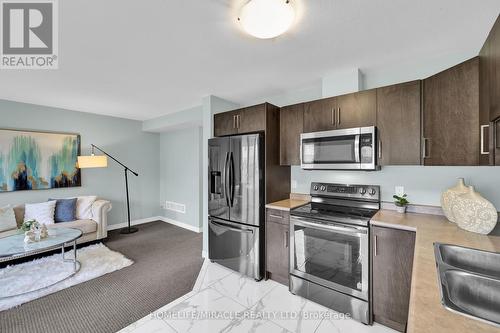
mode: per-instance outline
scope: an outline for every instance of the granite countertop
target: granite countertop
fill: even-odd
[[[389,227],[407,230],[416,231],[415,252],[414,256],[408,322],[408,332],[492,332],[500,332],[499,328],[466,317],[446,310],[441,303],[433,244],[435,242],[447,243],[490,251],[500,252],[500,236],[486,236],[468,232],[459,228],[453,223],[449,222],[444,216],[412,213],[402,214],[388,210],[380,210],[372,219],[371,224],[376,226]]]
[[[295,199],[286,199],[284,200],[283,200],[267,204],[266,205],[265,207],[267,208],[286,211],[290,211],[290,210],[304,205],[309,203],[309,200]]]

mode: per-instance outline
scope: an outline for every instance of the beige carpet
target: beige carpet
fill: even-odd
[[[139,225],[140,232],[129,235],[122,235],[117,231],[111,231],[105,244],[111,249],[117,251],[134,261],[133,265],[111,273],[27,303],[17,308],[0,312],[0,332],[59,332],[64,333],[79,332],[115,332],[190,291],[195,282],[203,261],[201,257],[202,243],[202,235],[160,221]]]

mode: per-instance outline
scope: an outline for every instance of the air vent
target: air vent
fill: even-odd
[[[183,204],[178,203],[169,201],[166,201],[165,204],[165,209],[168,210],[177,212],[185,214],[186,212],[186,206]]]

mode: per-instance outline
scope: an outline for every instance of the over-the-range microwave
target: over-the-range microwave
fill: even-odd
[[[302,169],[317,170],[325,169],[336,170],[378,170],[377,161],[377,130],[375,126],[364,127],[326,131],[301,134],[300,155]]]

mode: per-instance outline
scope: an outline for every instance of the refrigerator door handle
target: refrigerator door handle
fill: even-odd
[[[230,225],[217,222],[213,220],[211,220],[211,222],[212,224],[229,230],[237,232],[252,233],[253,235],[254,231],[251,229],[245,228],[241,228],[231,227]]]
[[[230,192],[231,200],[230,198],[231,206],[232,208],[234,204],[234,196],[235,188],[234,190],[235,184],[235,180],[234,171],[235,173],[234,167],[234,163],[233,154],[231,151],[230,156],[230,183],[229,181],[230,187]]]
[[[229,154],[227,151],[226,154],[224,165],[224,188],[226,203],[228,207],[230,207],[229,190],[228,186],[229,174]]]

